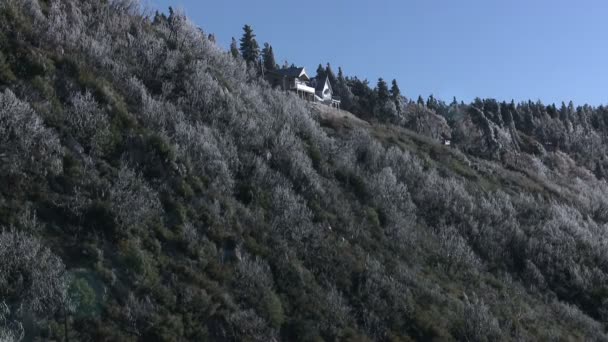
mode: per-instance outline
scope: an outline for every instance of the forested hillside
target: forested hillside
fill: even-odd
[[[270,87],[236,49],[225,50],[178,12],[148,17],[134,0],[0,0],[0,341],[37,340],[76,341],[393,341],[608,340],[608,187],[606,183],[607,108],[586,106],[501,103],[491,99],[447,104],[433,98],[413,102],[381,82],[372,90],[365,81],[341,75],[337,89],[348,109],[369,123],[344,117]],[[452,147],[441,144],[445,137],[451,138]]]

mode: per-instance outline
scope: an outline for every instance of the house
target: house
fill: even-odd
[[[272,87],[279,87],[286,91],[293,91],[297,93],[300,98],[310,101],[323,103],[336,108],[340,108],[340,99],[333,96],[333,89],[328,77],[320,82],[309,77],[306,72],[305,68],[301,67],[291,67],[275,70],[268,70],[265,75],[266,80],[270,83]]]
[[[329,82],[329,77],[325,77],[325,79],[321,81],[316,79],[311,80],[311,84],[315,86],[315,102],[321,102],[335,108],[339,108],[341,102],[339,97],[333,96],[333,90],[330,80]]]
[[[291,67],[277,70],[267,70],[266,77],[267,81],[274,87],[279,87],[286,91],[294,91],[302,98],[311,101],[315,101],[315,88],[310,86],[310,79],[306,72],[305,68]]]
[[[442,138],[443,145],[447,146],[451,146],[451,138],[450,134],[448,134],[444,132],[444,133],[441,134],[441,138]]]

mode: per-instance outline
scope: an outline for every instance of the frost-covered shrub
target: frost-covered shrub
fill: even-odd
[[[328,311],[328,316],[329,320],[323,322],[323,329],[328,331],[333,335],[337,335],[343,329],[351,324],[352,318],[352,308],[349,306],[347,301],[339,290],[332,286],[324,291],[325,301],[325,305]]]
[[[67,286],[65,267],[61,259],[54,254],[35,237],[16,231],[3,230],[0,234],[0,296],[9,306],[34,312],[39,315],[52,315],[65,303]]]
[[[56,173],[60,171],[61,165],[60,158],[62,154],[61,145],[58,138],[54,132],[44,126],[42,119],[35,113],[27,103],[21,101],[9,90],[5,90],[0,96],[0,173],[32,172],[39,173],[51,172]]]
[[[94,99],[89,91],[84,94],[78,93],[72,96],[71,101],[71,106],[67,113],[66,119],[72,130],[79,140],[84,143],[86,147],[90,150],[92,155],[99,156],[103,153],[103,149],[110,140],[109,121],[107,114],[102,110]]]
[[[434,170],[427,174],[427,175],[420,192],[414,197],[417,207],[421,209],[421,213],[431,225],[442,222],[449,223],[460,223],[469,221],[473,205],[473,199],[466,190],[462,182],[454,178],[444,178],[438,175]]]
[[[162,207],[157,193],[146,184],[142,177],[137,174],[126,166],[122,166],[119,170],[117,175],[109,190],[109,197],[110,205],[119,225],[126,229],[132,228],[158,217],[162,211]]]
[[[383,163],[383,157],[386,151],[380,142],[370,136],[366,131],[359,129],[360,130],[355,130],[349,138],[348,143],[349,144],[347,148],[354,152],[354,159],[352,162],[358,167],[363,168],[369,172],[373,173],[378,172],[382,169]]]
[[[188,160],[197,174],[207,177],[211,181],[212,188],[225,193],[231,193],[234,185],[234,181],[230,167],[230,165],[236,166],[238,159],[234,146],[228,141],[224,139],[218,132],[206,126],[200,124],[192,125],[185,121],[180,121],[176,123],[173,139],[178,151],[182,157]]]
[[[281,130],[276,138],[272,151],[272,161],[279,165],[282,171],[296,184],[304,190],[309,190],[316,193],[322,192],[317,174],[313,167],[310,159],[305,152],[301,142],[293,133],[290,128],[286,126]]]
[[[378,173],[370,177],[371,181],[369,185],[374,204],[382,213],[387,234],[393,242],[402,247],[401,243],[406,243],[411,242],[409,237],[411,228],[415,225],[416,217],[416,208],[412,202],[407,188],[405,184],[398,182],[390,167],[387,167]]]
[[[17,342],[21,341],[25,337],[25,333],[24,328],[21,322],[11,320],[10,318],[11,312],[10,308],[4,302],[0,302],[0,342]]]
[[[232,325],[231,336],[225,336],[235,340],[243,340],[264,342],[277,340],[277,332],[269,328],[267,322],[256,314],[254,310],[247,310],[245,311],[239,311],[232,314],[228,317],[228,322]]]
[[[418,158],[407,151],[403,151],[397,147],[393,146],[387,149],[384,159],[385,165],[390,167],[399,181],[407,185],[409,189],[416,190],[420,187],[424,177],[424,171],[421,162]]]
[[[463,325],[458,329],[457,333],[462,340],[469,341],[498,341],[502,336],[502,332],[497,320],[493,315],[489,308],[483,301],[474,294],[470,300],[465,294],[463,309],[462,313]]]
[[[289,240],[300,242],[309,235],[312,228],[311,219],[311,213],[301,198],[295,194],[289,189],[285,187],[277,187],[272,190],[271,198],[272,208],[272,228],[275,233]]]
[[[437,235],[439,242],[439,248],[438,252],[441,264],[447,273],[458,272],[464,270],[471,272],[476,272],[479,270],[481,263],[479,259],[471,249],[466,240],[460,235],[456,229],[450,226],[445,227],[440,227],[438,230]]]
[[[363,323],[363,327],[368,334],[378,340],[385,336],[389,329],[396,331],[401,331],[409,318],[411,307],[410,298],[411,294],[408,288],[401,282],[392,277],[378,260],[370,258],[365,261],[365,269],[359,282],[359,287],[357,293],[361,302],[365,309],[358,312]],[[391,320],[385,320],[384,317],[391,317]]]

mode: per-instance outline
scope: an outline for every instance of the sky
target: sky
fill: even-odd
[[[380,76],[389,81],[396,78],[404,95],[411,98],[434,96],[449,102],[455,97],[467,103],[476,97],[509,101],[540,100],[546,104],[573,101],[577,104],[608,105],[608,0],[332,0],[321,1],[259,0],[147,0],[148,9],[165,11],[170,6],[183,10],[189,18],[207,33],[214,33],[219,44],[227,49],[232,37],[241,38],[243,24],[251,25],[261,47],[266,41],[272,45],[277,62],[281,65],[286,60],[304,68],[314,76],[318,64],[330,63],[335,72],[340,65],[346,75],[368,80],[373,87]]]

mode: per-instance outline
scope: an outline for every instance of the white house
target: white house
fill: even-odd
[[[283,90],[296,92],[300,97],[311,101],[314,100],[315,90],[314,88],[310,86],[310,79],[307,74],[305,68],[290,67],[288,68],[267,71],[266,78],[273,87],[281,87]]]
[[[340,108],[340,99],[333,96],[333,89],[328,77],[320,82],[315,79],[310,79],[306,72],[305,68],[301,67],[292,67],[275,70],[268,70],[265,77],[273,87],[280,87],[284,90],[297,92],[298,96],[309,101],[320,102],[336,108]]]
[[[322,81],[320,81],[315,78],[311,82],[315,87],[315,101],[324,103],[335,108],[339,108],[341,102],[338,97],[333,96],[333,89],[330,81],[328,76]]]

